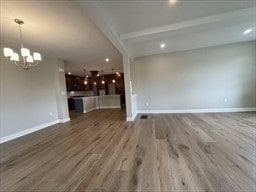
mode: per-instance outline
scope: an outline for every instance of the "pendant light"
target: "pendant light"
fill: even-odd
[[[116,81],[114,77],[114,69],[112,69],[112,74],[113,76],[112,83],[115,83]]]
[[[88,79],[87,78],[88,76],[86,74],[86,70],[84,68],[84,85],[87,85],[88,83]]]
[[[102,72],[102,82],[100,83],[105,84],[105,82],[103,74],[103,69]]]

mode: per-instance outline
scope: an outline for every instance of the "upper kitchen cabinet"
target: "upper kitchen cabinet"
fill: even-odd
[[[74,76],[70,75],[66,75],[66,83],[67,91],[85,91],[86,87],[86,85],[84,83],[84,78],[82,77]]]

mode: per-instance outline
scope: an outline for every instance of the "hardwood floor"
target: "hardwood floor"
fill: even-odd
[[[161,191],[210,191],[214,192],[255,191],[255,185],[256,113],[220,113],[198,114],[162,114],[148,115],[148,119],[140,119],[140,114],[134,123],[125,122],[125,111],[112,109],[110,110],[98,110],[82,115],[73,115],[73,120],[64,124],[59,124],[16,140],[1,145],[1,191],[40,191],[44,192],[49,191],[55,192],[68,191],[150,191],[154,192]]]

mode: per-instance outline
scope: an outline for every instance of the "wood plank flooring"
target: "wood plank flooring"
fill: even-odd
[[[140,114],[134,123],[125,122],[125,111],[118,109],[98,110],[82,115],[73,114],[70,122],[63,124],[59,124],[7,143],[1,145],[1,191],[16,191],[20,192],[31,191],[47,192],[78,191],[148,191],[156,192],[161,191],[179,192],[186,191],[194,192],[198,191],[213,192],[241,191],[252,192],[256,190],[255,184],[256,126],[256,113],[220,113],[198,114],[162,114],[148,115],[148,119],[140,119]]]

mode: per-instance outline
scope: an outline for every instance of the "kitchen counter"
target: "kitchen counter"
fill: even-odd
[[[75,109],[77,112],[81,112],[86,113],[93,110],[98,109],[117,108],[121,108],[120,95],[116,95],[118,94],[114,95],[104,95],[100,96],[82,97],[78,97],[74,98],[75,102]]]

